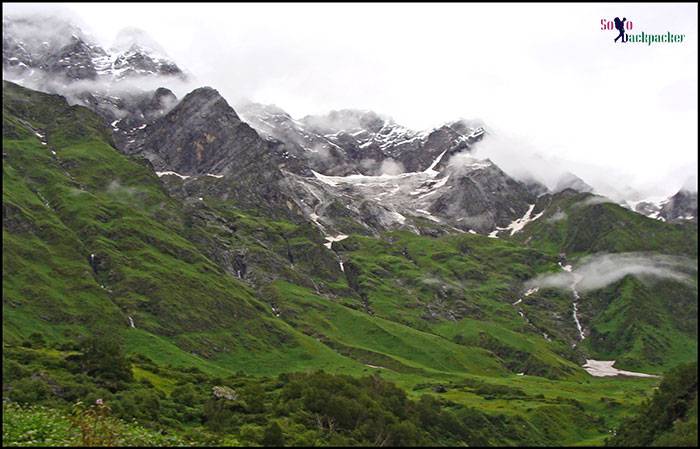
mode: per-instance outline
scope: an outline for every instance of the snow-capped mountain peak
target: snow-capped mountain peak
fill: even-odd
[[[171,76],[183,79],[187,77],[174,62],[168,58],[160,46],[143,31],[135,29],[128,29],[119,34],[112,50],[107,51],[93,38],[68,20],[58,17],[43,18],[37,17],[11,17],[3,20],[3,69],[7,79],[18,81],[29,80],[33,86],[40,88],[57,80],[62,84],[85,80],[95,80],[113,82],[134,76]]]

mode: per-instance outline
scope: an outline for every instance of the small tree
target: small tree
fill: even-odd
[[[277,422],[274,421],[266,428],[263,436],[262,445],[266,447],[280,447],[284,446],[284,436],[281,428]]]
[[[99,333],[83,341],[81,346],[82,356],[80,357],[81,369],[87,374],[95,377],[98,381],[111,390],[118,390],[124,382],[131,382],[133,378],[130,361],[129,362],[119,341],[112,336]]]

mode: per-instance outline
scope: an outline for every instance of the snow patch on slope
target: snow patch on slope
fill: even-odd
[[[182,175],[176,172],[172,171],[157,171],[156,173],[158,177],[160,177],[168,175],[172,175],[177,176],[184,180],[190,178],[190,176],[188,175]]]
[[[340,234],[336,236],[326,236],[325,239],[328,242],[323,244],[330,250],[333,242],[341,241],[347,238],[349,236],[342,234]]]
[[[498,227],[487,236],[493,238],[497,238],[500,232],[510,230],[510,235],[512,236],[516,233],[520,231],[528,224],[535,221],[543,215],[544,211],[539,213],[534,216],[531,216],[533,209],[534,211],[535,204],[531,204],[523,217],[515,220],[506,227]]]
[[[616,361],[600,361],[589,359],[587,359],[583,367],[589,374],[595,377],[629,376],[633,377],[656,378],[660,376],[635,372],[620,370],[613,367]]]

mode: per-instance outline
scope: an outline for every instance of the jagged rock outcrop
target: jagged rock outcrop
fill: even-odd
[[[292,165],[292,169],[305,166],[325,175],[344,176],[353,174],[376,175],[423,171],[441,154],[446,154],[445,163],[452,154],[468,149],[483,136],[484,130],[480,122],[456,121],[428,131],[416,131],[403,127],[392,120],[371,111],[351,110],[332,111],[326,115],[307,116],[297,121],[279,107],[254,103],[244,103],[238,107],[241,117],[263,136],[284,142],[288,147],[290,159],[303,160],[303,164]]]
[[[641,214],[655,219],[674,223],[697,222],[697,192],[692,192],[685,189],[681,189],[674,195],[662,201],[641,201],[633,205],[633,210]]]
[[[524,184],[510,177],[496,165],[488,162],[475,162],[472,167],[463,165],[457,166],[447,171],[453,173],[446,186],[450,188],[436,200],[429,210],[435,215],[449,217],[455,226],[465,229],[472,229],[481,233],[488,233],[496,227],[504,227],[524,215],[530,204],[535,204],[536,198]]]
[[[697,192],[691,192],[687,190],[680,190],[663,204],[659,212],[659,217],[663,217],[667,221],[674,222],[697,221]]]
[[[185,175],[212,174],[221,175],[248,170],[250,165],[269,157],[268,146],[249,125],[241,121],[236,113],[216,90],[207,87],[194,90],[166,115],[150,124],[142,141],[137,144],[138,151],[148,158],[159,172],[169,170]]]

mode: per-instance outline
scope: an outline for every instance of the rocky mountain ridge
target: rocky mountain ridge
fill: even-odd
[[[309,221],[328,233],[373,232],[404,227],[415,232],[473,232],[495,235],[523,219],[539,197],[550,190],[535,181],[524,183],[513,178],[489,160],[474,158],[474,150],[490,133],[483,122],[461,119],[428,130],[414,131],[372,111],[346,109],[295,119],[279,107],[249,102],[232,107],[214,88],[197,88],[180,100],[168,89],[147,90],[114,88],[120,81],[142,77],[187,78],[176,64],[163,56],[163,50],[142,31],[131,29],[119,34],[114,50],[106,51],[72,23],[52,18],[58,33],[38,33],[39,24],[28,19],[5,19],[3,35],[3,71],[24,81],[25,77],[39,76],[65,80],[61,87],[51,86],[58,94],[68,90],[75,100],[101,115],[112,131],[115,144],[123,153],[147,158],[159,174],[169,178],[167,185],[195,199],[208,195],[235,199],[253,207],[262,207],[274,215]],[[665,208],[640,203],[635,210],[665,221],[697,220],[697,200],[678,198]],[[563,176],[553,192],[569,188],[588,193],[594,189],[572,173]],[[80,82],[109,81],[79,89],[67,88]]]

